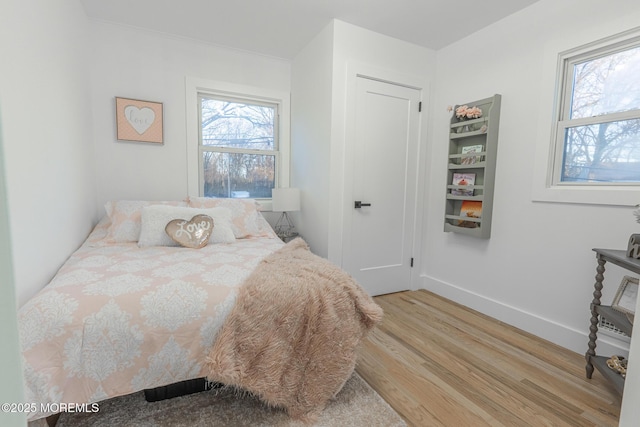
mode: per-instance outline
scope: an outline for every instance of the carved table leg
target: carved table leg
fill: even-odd
[[[598,327],[598,314],[595,307],[601,304],[600,299],[602,295],[603,282],[604,278],[605,266],[606,261],[597,254],[597,259],[598,265],[596,269],[597,273],[595,277],[596,281],[594,285],[593,299],[591,306],[591,315],[589,331],[589,338],[588,349],[585,355],[585,358],[587,363],[585,368],[587,378],[592,378],[594,367],[590,358],[595,356],[595,352]]]

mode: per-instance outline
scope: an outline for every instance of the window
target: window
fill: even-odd
[[[209,197],[232,197],[271,198],[271,190],[276,184],[276,167],[278,160],[278,112],[276,104],[262,103],[250,100],[199,94],[200,122],[200,130],[199,147],[202,166],[203,195]]]
[[[187,190],[189,195],[196,196],[234,198],[247,197],[259,199],[263,210],[271,210],[271,188],[289,186],[290,152],[289,114],[290,110],[288,92],[217,81],[186,77]]]
[[[555,152],[552,185],[593,186],[605,186],[640,185],[640,78],[640,37],[625,40],[561,54],[559,68],[560,93],[555,136]]]

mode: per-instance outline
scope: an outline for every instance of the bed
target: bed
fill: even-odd
[[[312,421],[346,381],[355,367],[355,349],[363,336],[381,319],[382,311],[345,272],[311,253],[302,239],[284,245],[261,215],[253,200],[191,198],[184,201],[151,202],[145,201],[114,201],[105,206],[107,213],[76,252],[66,261],[49,284],[19,310],[18,317],[24,369],[26,402],[35,403],[27,418],[32,422],[60,411],[60,403],[79,405],[93,403],[117,396],[202,377],[254,393],[270,404],[283,407],[294,418]],[[189,217],[194,213],[213,217],[214,228],[204,248],[181,247],[164,230],[168,220]],[[330,343],[335,341],[345,351],[336,351]]]

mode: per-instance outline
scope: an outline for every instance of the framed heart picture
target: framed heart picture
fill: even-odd
[[[145,142],[163,144],[163,104],[158,102],[145,101],[119,97],[116,97],[116,115],[117,139],[124,141]]]

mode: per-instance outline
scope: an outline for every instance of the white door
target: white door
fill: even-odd
[[[343,266],[372,296],[410,289],[415,220],[419,135],[419,112],[420,90],[357,76],[352,129],[348,134],[353,138],[353,153],[348,157],[347,174],[352,173],[353,189],[345,188],[345,197],[352,196],[346,207],[343,249]]]

